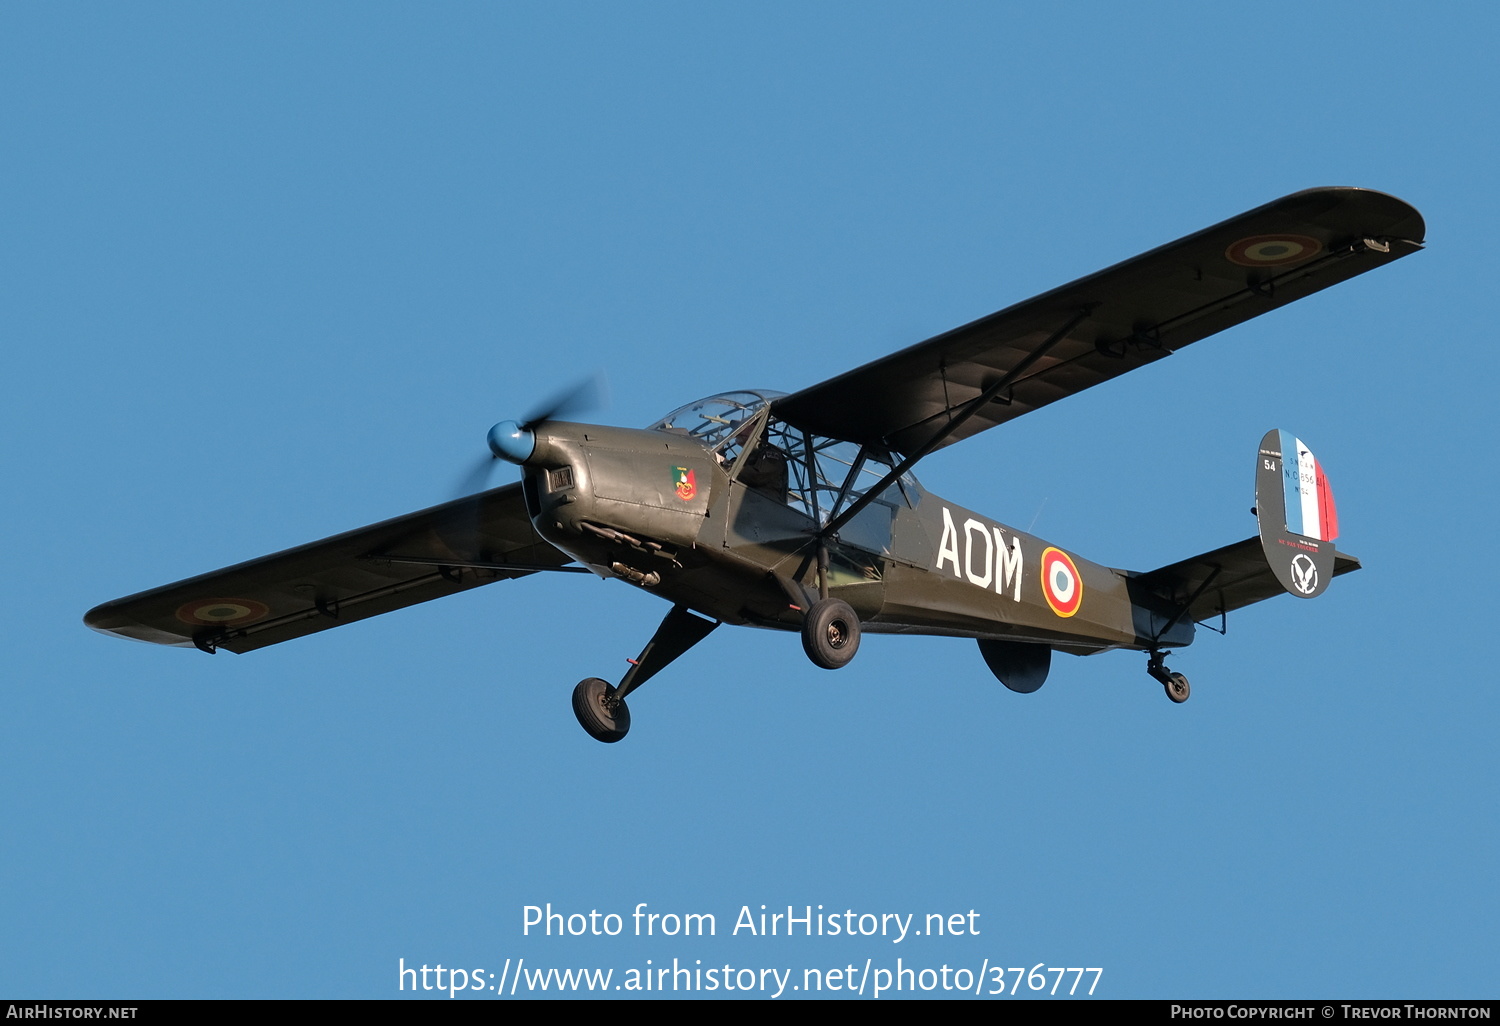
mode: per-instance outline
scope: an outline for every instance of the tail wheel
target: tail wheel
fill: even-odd
[[[575,687],[572,698],[573,710],[581,726],[590,736],[603,743],[613,743],[625,738],[630,726],[630,714],[624,700],[618,696],[614,686],[599,678],[590,678],[582,681]]]
[[[1190,686],[1188,680],[1183,674],[1173,672],[1164,683],[1164,689],[1167,696],[1172,702],[1179,704],[1186,702],[1190,696]]]
[[[806,612],[802,627],[802,642],[806,654],[815,665],[827,669],[841,668],[854,658],[860,644],[860,628],[858,616],[849,604],[839,599],[828,598],[817,601]]]

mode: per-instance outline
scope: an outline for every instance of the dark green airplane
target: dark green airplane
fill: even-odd
[[[522,481],[99,606],[84,617],[95,630],[159,644],[242,653],[485,584],[542,571],[592,572],[660,595],[672,609],[617,685],[592,677],[576,685],[572,706],[585,731],[602,742],[618,741],[630,727],[625,697],[724,622],[797,632],[812,663],[833,670],[853,659],[863,631],[974,637],[989,668],[1010,690],[1028,693],[1044,684],[1054,650],[1080,655],[1121,648],[1147,653],[1147,671],[1176,703],[1188,699],[1188,681],[1163,663],[1169,651],[1192,643],[1196,624],[1283,592],[1311,599],[1360,562],[1335,550],[1337,515],[1323,471],[1301,440],[1275,429],[1263,437],[1257,459],[1258,536],[1145,573],[1105,567],[925,491],[910,471],[926,454],[1171,354],[1185,345],[1420,249],[1425,229],[1419,212],[1392,196],[1350,187],[1299,192],[799,392],[729,392],[685,406],[643,430],[560,420],[579,403],[577,392],[522,422],[497,423],[487,438],[494,458],[520,465]]]

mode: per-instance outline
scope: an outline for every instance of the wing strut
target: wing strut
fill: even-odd
[[[932,452],[989,402],[995,399],[1068,335],[1093,312],[1097,304],[1085,304],[1064,326],[1053,333],[999,379],[970,401],[926,442],[901,461],[895,468],[824,526],[816,537],[821,541],[833,535],[905,474],[921,459]]]
[[[1175,614],[1162,629],[1158,631],[1152,639],[1153,643],[1157,643],[1180,621],[1192,606],[1208,589],[1222,571],[1222,566],[1214,566],[1212,571],[1186,601],[1181,604]]]
[[[465,561],[445,558],[380,554],[369,554],[359,558],[381,563],[435,566],[445,569],[480,569],[528,573],[537,572],[557,572],[592,573],[587,567],[565,565],[561,566],[530,563]]]

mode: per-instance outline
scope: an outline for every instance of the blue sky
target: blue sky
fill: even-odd
[[[1111,997],[1495,997],[1497,898],[1494,473],[1497,96],[1491,5],[1328,4],[1281,12],[1192,5],[36,5],[0,13],[0,246],[6,557],[0,869],[0,992],[13,997],[397,997],[398,965],[638,968],[687,961],[744,968],[1035,966],[1102,967],[1096,994]],[[919,470],[926,487],[1103,563],[1147,569],[1251,535],[1254,445],[1269,427],[1292,429],[1316,450],[1338,494],[1344,546],[1366,564],[1314,603],[1275,600],[1242,612],[1173,661],[1195,684],[1191,703],[1170,706],[1136,654],[1056,659],[1047,688],[1025,697],[1000,688],[969,641],[867,637],[856,662],[834,675],[811,667],[794,636],[724,628],[632,697],[632,736],[602,747],[578,730],[568,696],[582,676],[618,677],[667,607],[623,585],[562,574],[496,585],[238,658],[132,645],[85,630],[80,615],[96,603],[442,501],[482,450],[485,431],[596,368],[610,376],[609,423],[641,425],[698,396],[740,387],[799,388],[1282,195],[1313,185],[1359,185],[1398,194],[1427,217],[1429,250],[1200,343],[1162,363],[934,455]],[[880,914],[978,913],[978,937],[767,938],[729,932],[742,905]],[[713,914],[714,938],[523,936],[524,906]]]

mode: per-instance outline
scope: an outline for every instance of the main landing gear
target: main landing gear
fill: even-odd
[[[1166,696],[1173,702],[1179,704],[1186,702],[1190,696],[1190,686],[1188,680],[1183,674],[1170,671],[1165,665],[1164,660],[1165,653],[1154,650],[1149,654],[1147,673],[1163,685]]]
[[[838,669],[848,664],[858,652],[861,635],[860,621],[855,611],[846,601],[829,597],[829,552],[825,541],[820,537],[816,553],[817,566],[818,598],[805,608],[801,630],[802,643],[805,653],[814,664],[825,669]]]
[[[575,687],[572,698],[573,710],[581,726],[590,736],[603,743],[614,743],[625,737],[630,727],[630,716],[625,697],[709,634],[720,623],[693,614],[682,606],[674,606],[616,687],[599,678],[586,678]]]
[[[573,710],[580,724],[589,735],[604,743],[613,743],[623,739],[630,727],[630,713],[618,688],[599,678],[589,678],[582,681],[575,687],[572,697]]]
[[[849,604],[839,599],[823,598],[810,605],[805,614],[801,630],[803,647],[809,659],[816,665],[825,669],[838,669],[850,662],[857,652],[860,641],[860,623],[857,615]]]

